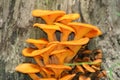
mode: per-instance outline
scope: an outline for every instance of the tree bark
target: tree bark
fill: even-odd
[[[80,13],[81,17],[78,21],[79,21],[92,24],[98,26],[102,31],[103,33],[104,34],[92,40],[89,44],[89,48],[92,49],[98,48],[102,49],[103,53],[103,65],[104,69],[108,70],[112,68],[113,72],[113,76],[112,76],[114,80],[119,80],[120,76],[119,72],[120,70],[120,66],[113,67],[111,67],[115,65],[115,63],[119,63],[120,57],[120,31],[120,18],[118,15],[117,17],[117,12],[120,12],[120,0],[0,0],[0,80],[30,80],[30,78],[26,75],[24,75],[20,73],[18,73],[14,70],[17,65],[24,62],[31,62],[32,60],[33,59],[23,57],[21,54],[22,49],[28,45],[24,41],[28,38],[35,38],[46,37],[46,35],[41,31],[37,29],[32,28],[33,23],[37,22],[38,21],[42,22],[41,21],[36,19],[31,16],[31,11],[34,9],[42,9],[59,10],[63,10],[67,12],[68,13]],[[108,77],[104,80],[109,80],[109,74]]]

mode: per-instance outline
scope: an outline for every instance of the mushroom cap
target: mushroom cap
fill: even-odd
[[[52,49],[53,50],[57,45],[58,44],[53,44],[47,47],[39,50],[34,50],[34,51],[30,49],[32,48],[25,48],[22,53],[24,56],[31,57],[37,56],[42,54],[43,53],[44,53]]]
[[[31,43],[35,44],[33,43],[38,44],[47,44],[49,42],[47,40],[43,39],[35,40],[37,39],[27,39],[26,42]]]
[[[95,70],[87,64],[82,64],[82,65],[87,71],[91,72],[95,72]]]
[[[89,39],[90,38],[82,38],[78,40],[68,41],[64,41],[60,42],[60,44],[65,45],[83,45],[88,43]]]
[[[41,80],[57,80],[54,78],[40,78],[42,79],[38,79]]]
[[[40,72],[40,67],[37,65],[29,63],[25,63],[23,64],[19,64],[15,69],[16,71],[24,73],[36,73]]]
[[[70,74],[65,76],[64,76],[58,80],[72,80],[72,78],[77,74]]]
[[[33,26],[35,27],[36,26],[42,29],[53,30],[59,30],[60,32],[60,27],[56,25],[51,25],[43,24],[35,23]]]
[[[43,10],[33,10],[32,13],[32,15],[36,17],[40,17],[48,24],[53,24],[54,22],[57,18],[62,16],[66,14],[65,13],[64,11],[57,11]]]
[[[91,30],[85,35],[83,35],[90,38],[95,37],[102,34],[102,33],[99,29],[98,27],[97,29],[97,27],[90,24],[80,23],[76,22],[72,22],[67,24],[72,27],[76,30],[77,28],[79,31],[80,27],[90,28]]]
[[[64,11],[60,11],[56,10],[56,11],[47,10],[43,10],[35,9],[37,10],[33,10],[32,13],[33,16],[38,17],[50,15],[54,15],[52,16],[57,15],[59,16],[57,17],[65,15],[65,12]]]
[[[31,53],[36,49],[30,48],[26,48],[22,50],[22,54],[25,56],[27,56],[31,57]]]
[[[71,70],[72,68],[68,66],[62,65],[60,65],[50,64],[45,66],[48,68],[60,69]]]
[[[72,21],[73,20],[75,20],[79,18],[81,16],[77,13],[73,13],[75,14],[67,14],[57,19],[56,21],[59,21],[64,23],[68,23]]]
[[[75,30],[69,26],[65,25],[61,23],[53,23],[56,25],[60,27],[62,32],[65,32],[62,30],[72,31],[70,32],[75,32]]]

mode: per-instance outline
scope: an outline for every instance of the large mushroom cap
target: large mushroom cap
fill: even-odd
[[[44,21],[48,24],[53,24],[53,23],[56,19],[57,18],[66,14],[65,13],[64,11],[56,11],[44,10],[40,10],[36,9],[38,10],[33,10],[32,13],[32,15],[36,17],[40,17],[44,20],[46,20]]]
[[[24,73],[36,73],[40,72],[40,67],[37,65],[29,63],[25,63],[23,64],[19,64],[15,69],[16,71]]]
[[[97,27],[90,24],[80,23],[76,22],[72,22],[67,24],[72,27],[74,29],[75,29],[77,37],[78,37],[78,39],[85,36],[86,37],[92,38],[98,36],[102,34],[102,33]],[[77,36],[77,34],[78,34],[78,35]]]
[[[79,18],[81,16],[79,14],[75,13],[73,14],[67,14],[57,19],[56,21],[60,21],[61,23],[66,24],[70,22]]]
[[[78,40],[68,41],[59,42],[61,43],[59,44],[66,45],[83,45],[88,43],[89,39],[90,38],[82,38]]]

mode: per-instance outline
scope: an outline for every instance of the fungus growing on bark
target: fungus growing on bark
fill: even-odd
[[[53,23],[57,18],[62,16],[66,14],[65,13],[64,11],[56,11],[58,10],[54,11],[46,10],[42,10],[36,9],[38,10],[34,10],[33,9],[32,14],[34,17],[39,17],[43,19],[47,24],[53,24]]]
[[[102,32],[95,26],[88,24],[75,22],[72,22],[67,24],[72,27],[74,30],[75,28],[75,33],[76,31],[75,36],[74,40],[77,40],[83,37],[85,37],[92,38],[102,34]]]
[[[67,14],[66,16],[64,11],[60,11],[42,10],[33,10],[32,13],[33,16],[42,18],[47,24],[44,24],[36,23],[32,26],[36,27],[36,26],[43,30],[47,35],[48,36],[48,40],[44,39],[27,39],[26,42],[30,43],[36,46],[38,48],[27,48],[23,49],[22,54],[27,57],[33,57],[35,60],[37,64],[26,63],[18,65],[16,68],[16,70],[20,72],[29,74],[32,79],[35,80],[71,80],[75,79],[76,80],[77,75],[79,79],[80,80],[91,80],[95,73],[95,77],[99,78],[98,79],[106,75],[105,74],[104,70],[102,73],[101,69],[102,55],[102,51],[100,50],[88,50],[88,47],[85,45],[89,42],[90,38],[92,38],[101,35],[102,33],[97,27],[92,25],[83,23],[73,22],[72,21],[77,19],[80,17],[79,14]],[[69,35],[72,33],[76,34],[75,35],[74,39],[73,39],[70,41],[68,41]],[[56,37],[57,36],[56,31],[60,31],[61,36],[60,37],[60,41],[57,40]],[[42,76],[39,76],[35,73],[38,73]],[[77,74],[77,73],[81,73],[82,74]],[[87,74],[90,73],[90,75]]]
[[[62,34],[61,32],[60,42],[61,41],[67,41],[70,34],[70,33],[75,32],[74,29],[66,25],[59,23],[53,23],[56,25],[60,27],[61,29]]]
[[[40,28],[46,33],[47,33],[48,38],[49,42],[54,41],[56,41],[56,38],[55,33],[57,30],[61,31],[59,26],[55,25],[51,25],[43,24],[36,23],[32,26],[36,26]]]
[[[16,68],[15,70],[19,72],[28,74],[33,80],[39,80],[41,78],[34,73],[39,73],[40,71],[40,67],[37,65],[29,63],[25,63],[23,64],[19,64]]]
[[[64,24],[68,24],[70,22],[79,18],[81,16],[79,14],[75,13],[71,14],[67,14],[57,19],[56,21]]]

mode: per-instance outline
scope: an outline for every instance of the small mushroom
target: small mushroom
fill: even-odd
[[[50,53],[54,50],[57,45],[58,44],[53,44],[45,48],[40,50],[36,50],[32,52],[32,56],[38,56],[38,55],[42,57],[43,59],[44,64],[48,64],[49,63],[49,59]]]
[[[75,32],[74,29],[66,25],[59,23],[53,23],[56,25],[60,27],[61,29],[62,34],[60,42],[61,41],[67,41],[70,34],[70,33]]]
[[[43,77],[51,78],[52,76],[53,74],[54,76],[54,72],[49,69],[45,68],[46,67],[41,67],[41,69],[43,73],[44,76]]]
[[[36,9],[38,10],[33,10],[32,13],[32,15],[36,17],[40,17],[48,24],[53,24],[53,23],[57,18],[62,16],[66,14],[65,13],[64,11],[56,11],[58,10],[54,11],[46,10],[42,10]]]
[[[19,72],[28,74],[33,80],[39,80],[41,78],[34,73],[39,73],[40,71],[40,67],[37,65],[29,63],[23,63],[25,64],[20,64],[14,69]]]
[[[47,33],[48,39],[50,42],[53,41],[57,40],[56,39],[55,32],[57,30],[61,31],[59,26],[55,25],[51,25],[43,24],[36,23],[32,26],[36,26],[40,28],[45,32]]]
[[[67,56],[71,56],[69,55],[70,53],[71,52],[67,49],[59,49],[61,50],[56,50],[51,53],[51,55],[56,56],[58,61],[60,62],[58,63],[56,64],[64,64],[64,61]]]
[[[83,37],[85,37],[92,38],[102,34],[102,32],[95,26],[88,24],[75,22],[72,22],[67,24],[72,27],[74,30],[75,28],[75,33],[76,31],[75,35],[74,40],[77,40]]]
[[[80,75],[79,78],[79,80],[91,80],[91,78],[89,77],[83,76],[85,75]]]
[[[88,71],[91,72],[95,72],[95,70],[87,64],[82,63],[84,64],[81,65]]]
[[[35,40],[37,39],[28,39],[25,41],[34,45],[39,49],[41,49],[45,47],[45,45],[49,42],[47,40],[43,39]]]
[[[65,76],[64,76],[58,80],[72,80],[73,78],[76,74],[70,74]]]
[[[77,13],[73,13],[75,14],[67,14],[63,16],[58,18],[56,21],[64,24],[68,24],[70,22],[79,18],[81,16]]]
[[[40,78],[42,79],[38,79],[41,80],[58,80],[54,78]]]
[[[61,74],[62,72],[67,70],[71,70],[72,68],[68,66],[62,65],[49,64],[49,65],[44,66],[52,70],[55,74],[55,78],[60,78],[61,76]]]
[[[85,73],[84,69],[80,66],[78,64],[76,67],[76,71],[79,72]]]

